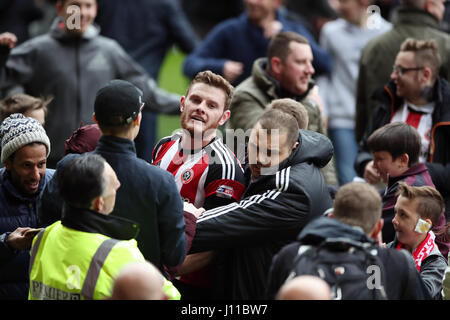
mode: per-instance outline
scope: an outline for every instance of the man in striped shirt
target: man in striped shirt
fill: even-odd
[[[218,126],[224,124],[230,116],[229,107],[233,93],[233,88],[224,78],[209,71],[198,73],[191,83],[187,91],[186,96],[182,97],[180,104],[182,130],[169,137],[164,138],[154,147],[152,163],[172,173],[181,196],[186,201],[192,203],[195,207],[209,209],[239,201],[245,188],[244,174],[241,165],[235,156],[216,134]],[[174,281],[181,291],[183,299],[206,299],[211,297],[213,267],[197,269],[201,266],[208,266],[214,258],[213,253],[209,252],[189,256],[179,271],[180,281]]]

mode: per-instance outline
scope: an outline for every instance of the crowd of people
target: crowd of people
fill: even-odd
[[[8,300],[296,300],[365,299],[396,300],[450,299],[450,224],[450,92],[448,66],[450,35],[440,28],[446,12],[445,0],[402,0],[383,9],[383,16],[373,0],[317,1],[317,11],[309,15],[289,0],[244,0],[233,3],[239,10],[204,30],[205,24],[194,25],[187,3],[175,0],[130,1],[94,0],[56,0],[52,6],[55,17],[47,32],[38,36],[16,35],[13,27],[0,30],[0,128],[1,150],[0,189],[0,300]],[[158,88],[157,81],[162,61],[173,44],[179,46],[187,55],[182,68],[190,82],[183,96]],[[156,142],[156,114],[180,115],[180,130]],[[27,1],[5,2],[12,16]]]

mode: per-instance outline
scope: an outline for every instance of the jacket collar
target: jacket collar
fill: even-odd
[[[450,121],[450,114],[448,105],[450,102],[450,87],[448,83],[445,79],[438,77],[433,88],[433,100],[435,103],[435,109],[433,113],[433,122],[434,124],[438,118],[440,122],[441,121]],[[390,80],[384,87],[379,89],[375,91],[372,97],[377,100],[383,102],[382,105],[385,108],[390,108],[391,117],[395,111],[403,104],[404,100],[403,98],[397,96],[396,91],[396,86],[393,80]]]
[[[423,163],[419,163],[415,165],[414,165],[401,175],[397,177],[393,178],[390,177],[388,183],[388,187],[390,187],[396,183],[397,182],[405,179],[410,176],[423,174],[423,173],[427,171],[427,166]]]
[[[96,150],[107,151],[105,152],[122,153],[126,153],[131,154],[135,156],[136,154],[136,150],[134,142],[128,139],[111,136],[106,136],[102,135],[99,140]]]
[[[67,227],[73,229],[85,232],[94,233],[99,233],[112,238],[120,240],[130,240],[137,237],[139,230],[139,225],[132,221],[124,218],[101,214],[97,212],[87,209],[74,208],[66,204],[64,204],[62,211],[62,224]]]

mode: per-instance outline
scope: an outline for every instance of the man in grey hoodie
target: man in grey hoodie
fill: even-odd
[[[96,92],[111,79],[122,79],[131,82],[143,91],[146,107],[153,111],[177,114],[180,99],[178,95],[168,93],[158,88],[156,82],[113,40],[99,35],[99,28],[92,23],[97,15],[97,0],[57,0],[56,7],[59,17],[55,20],[48,33],[30,40],[16,47],[11,51],[5,65],[0,71],[0,90],[4,90],[8,94],[19,92],[25,92],[34,96],[54,96],[54,100],[48,107],[49,111],[46,121],[46,130],[54,147],[48,161],[51,168],[63,156],[64,142],[81,123],[92,123],[92,110]]]

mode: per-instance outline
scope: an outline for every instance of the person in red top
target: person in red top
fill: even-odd
[[[224,78],[207,70],[197,74],[187,90],[186,96],[182,97],[180,104],[182,130],[169,137],[164,138],[154,147],[152,163],[172,173],[183,200],[192,204],[198,208],[210,209],[239,201],[245,189],[245,180],[243,170],[239,161],[232,152],[217,135],[217,128],[228,120],[230,116],[229,108],[234,89]],[[210,299],[212,295],[214,265],[213,261],[215,254],[210,252],[189,255],[177,273],[182,278],[173,281],[180,291],[183,299]]]

